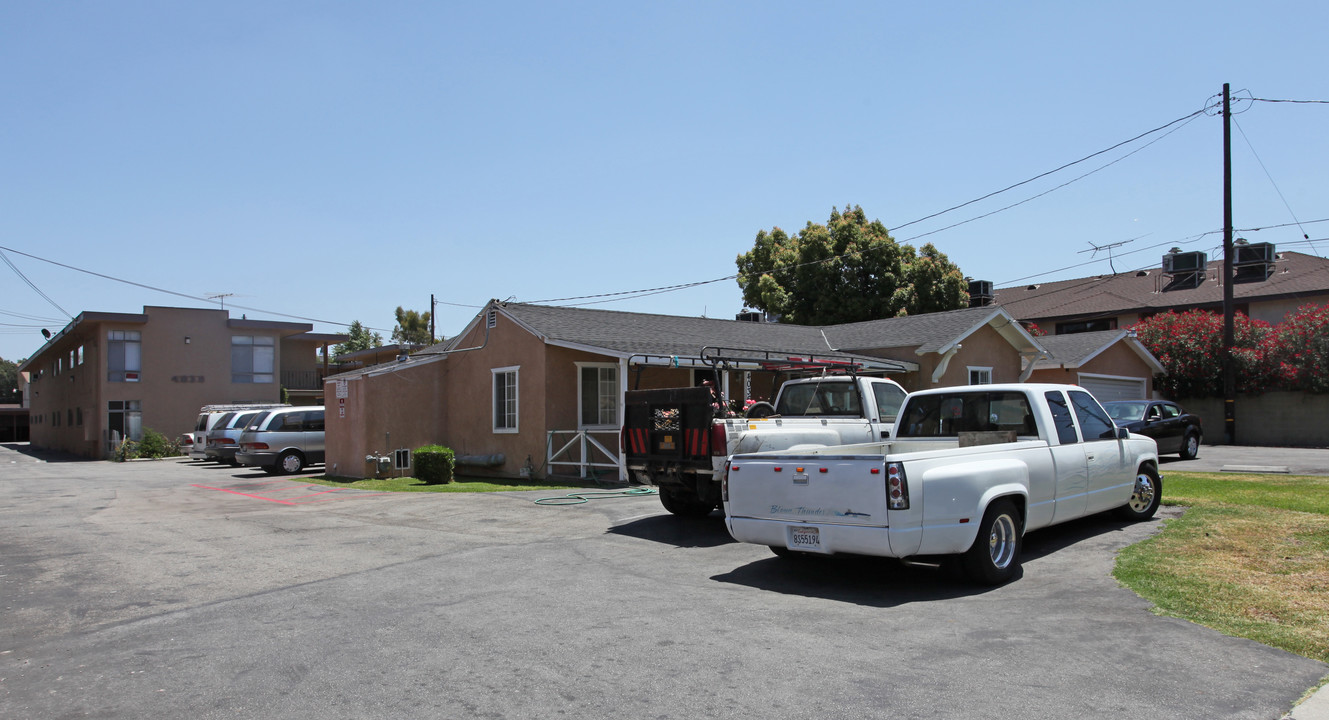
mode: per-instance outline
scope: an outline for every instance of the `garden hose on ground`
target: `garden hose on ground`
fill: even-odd
[[[549,505],[569,505],[582,504],[591,500],[643,496],[657,494],[657,488],[652,488],[643,487],[612,491],[586,491],[573,493],[563,496],[543,498],[535,500],[534,504]]]

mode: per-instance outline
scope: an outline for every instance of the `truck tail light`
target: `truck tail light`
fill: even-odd
[[[627,454],[628,450],[627,439],[628,428],[625,424],[620,430],[620,454]]]
[[[731,468],[731,463],[726,461],[723,473],[721,477],[721,486],[722,502],[729,502],[729,475]]]
[[[888,508],[892,510],[902,510],[910,508],[909,499],[908,484],[903,465],[897,462],[891,462],[886,465],[887,476],[886,481],[886,488],[888,496]]]
[[[727,452],[727,432],[725,424],[721,423],[712,423],[709,433],[710,456],[726,456],[730,453]]]

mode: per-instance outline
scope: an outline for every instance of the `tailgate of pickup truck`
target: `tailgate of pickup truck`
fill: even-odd
[[[733,517],[862,526],[886,527],[888,511],[886,487],[885,455],[757,455],[733,455],[728,474],[729,497],[728,514]]]

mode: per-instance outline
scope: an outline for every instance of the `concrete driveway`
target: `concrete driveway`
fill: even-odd
[[[1064,718],[1069,717],[1278,718],[1329,666],[1149,612],[1149,605],[1109,577],[1115,551],[1156,531],[1163,520],[1132,526],[1097,517],[1028,536],[1023,577],[998,589],[975,589],[941,572],[863,558],[789,564],[759,547],[731,543],[718,517],[686,522],[664,514],[653,496],[549,508],[531,502],[554,493],[468,495],[380,494],[339,491],[313,503],[322,486],[187,462],[48,463],[0,449],[0,717],[438,718]]]

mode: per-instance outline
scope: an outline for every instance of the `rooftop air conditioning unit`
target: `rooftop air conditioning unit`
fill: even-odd
[[[993,285],[992,281],[972,280],[968,284],[968,290],[970,298],[970,307],[980,307],[990,305],[994,297]]]
[[[758,311],[745,311],[736,314],[735,319],[738,321],[759,323],[763,321],[763,313]]]
[[[1275,247],[1273,243],[1262,242],[1234,246],[1235,252],[1234,265],[1238,266],[1271,264],[1275,262]]]
[[[1197,272],[1205,270],[1207,266],[1207,256],[1205,252],[1194,251],[1190,252],[1171,252],[1163,256],[1163,272],[1171,274]]]

